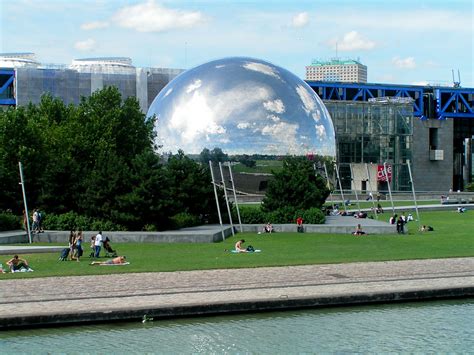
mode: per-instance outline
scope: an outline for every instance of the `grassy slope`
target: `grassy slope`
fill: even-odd
[[[421,215],[422,223],[434,226],[435,232],[416,233],[417,226],[416,222],[410,222],[410,234],[402,236],[392,235],[374,235],[359,237],[347,235],[280,233],[269,235],[250,233],[238,234],[222,243],[206,244],[142,244],[136,243],[114,244],[120,255],[126,255],[131,264],[126,266],[109,267],[105,266],[89,266],[89,257],[84,257],[82,262],[58,262],[58,254],[40,254],[22,255],[36,271],[31,273],[0,274],[0,279],[12,278],[98,274],[130,272],[192,270],[203,269],[275,266],[366,261],[373,261],[474,256],[474,211],[461,214],[454,212],[426,212]],[[246,238],[246,246],[250,244],[263,252],[252,254],[231,254],[223,249],[232,249],[236,239]],[[386,213],[382,218],[386,220],[390,216]],[[89,255],[89,250],[85,250],[85,254]]]

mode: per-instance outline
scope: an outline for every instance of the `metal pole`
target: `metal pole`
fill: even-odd
[[[375,208],[375,202],[373,198],[373,191],[370,176],[369,172],[368,165],[369,164],[365,163],[366,173],[369,185],[370,195],[372,198],[373,212],[375,216],[376,220],[378,220],[378,216],[377,212]]]
[[[330,183],[327,169],[326,164],[325,162],[324,164],[324,169],[326,177],[327,183],[327,187],[330,193],[329,194],[330,200],[334,211],[335,207],[334,202],[333,200],[331,184]]]
[[[339,169],[337,164],[336,162],[335,166],[338,182],[341,193],[342,201],[344,210],[347,214],[345,203],[344,192],[343,194],[342,186],[339,174]]]
[[[224,190],[225,199],[227,207],[229,218],[230,223],[231,227],[232,235],[235,236],[235,233],[232,219],[230,206],[228,198],[227,191],[225,183],[225,181],[223,173],[222,166],[221,162],[218,162],[222,181],[222,182]]]
[[[228,162],[228,165],[231,182],[234,196],[234,199],[236,207],[239,224],[241,234],[243,231],[242,224],[240,215],[238,202],[236,192],[233,176],[233,174],[231,168],[231,164],[232,163]]]
[[[359,213],[361,212],[360,204],[359,201],[358,197],[357,188],[354,188],[355,195]],[[353,176],[354,178],[352,163],[350,163],[351,182],[351,186],[354,180]]]
[[[32,243],[31,232],[29,220],[29,216],[28,212],[26,195],[23,176],[22,165],[20,161],[19,164],[18,162],[19,166],[20,177],[21,181],[20,184],[22,188],[23,199],[25,212],[26,218],[27,229],[28,239],[30,244]]]
[[[413,179],[411,170],[410,161],[407,161],[408,168],[412,190],[413,197],[415,205],[416,215],[417,215],[418,229],[419,231],[421,228],[421,223],[418,209],[415,191]]]
[[[386,169],[387,164],[385,161],[383,164],[384,168],[384,172],[387,183],[389,193],[392,209],[393,214],[395,214],[395,211],[392,196],[390,183],[388,174],[387,173],[387,167]]]
[[[223,241],[225,241],[225,236],[223,226],[221,213],[219,203],[218,197],[215,180],[213,170],[212,163],[213,162],[209,161],[210,170],[211,174],[212,182],[214,190],[215,197],[217,206],[217,208],[221,230]]]

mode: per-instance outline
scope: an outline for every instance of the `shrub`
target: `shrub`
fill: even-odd
[[[91,228],[89,228],[89,230],[108,231],[127,231],[127,229],[125,226],[108,221],[98,220],[94,220],[92,223]]]
[[[175,215],[170,218],[170,219],[173,229],[180,229],[182,228],[195,226],[200,224],[200,220],[199,217],[185,212],[183,212]]]
[[[2,212],[4,213],[0,213],[0,231],[5,231],[21,229],[21,218],[12,214],[13,213],[6,212]]]
[[[242,223],[245,224],[259,224],[268,222],[267,219],[267,214],[260,209],[261,208],[247,207],[241,207],[243,208],[239,208],[240,215]]]
[[[44,228],[51,230],[94,230],[117,231],[121,231],[126,230],[126,228],[108,221],[99,220],[95,220],[89,217],[80,215],[74,212],[68,212],[60,215],[50,214],[45,215],[44,220]]]
[[[470,183],[466,185],[465,190],[469,192],[474,192],[474,182],[472,183]]]
[[[279,224],[292,223],[294,222],[295,208],[291,206],[284,206],[286,207],[281,207],[274,211],[267,213],[267,223],[268,221],[274,224]]]
[[[310,209],[302,211],[297,211],[294,216],[294,222],[300,215],[303,219],[304,223],[309,224],[324,224],[325,222],[325,218],[324,214],[320,209],[316,208],[310,208]]]
[[[143,229],[144,229],[144,231],[150,232],[154,232],[158,230],[156,225],[152,224],[146,224]]]

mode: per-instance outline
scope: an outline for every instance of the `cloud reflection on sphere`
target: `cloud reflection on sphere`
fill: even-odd
[[[239,57],[232,57],[209,62],[184,72],[169,83],[154,100],[148,111],[147,117],[156,116],[157,143],[162,146],[164,152],[177,152],[180,148],[187,154],[198,154],[205,148],[212,149],[218,147],[228,154],[302,155],[315,154],[335,157],[335,139],[334,128],[329,113],[316,93],[302,80],[285,69],[258,59]]]

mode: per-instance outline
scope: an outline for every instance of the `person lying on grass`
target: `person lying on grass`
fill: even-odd
[[[113,265],[124,264],[127,262],[125,256],[118,256],[118,257],[104,261],[94,261],[89,265]]]

